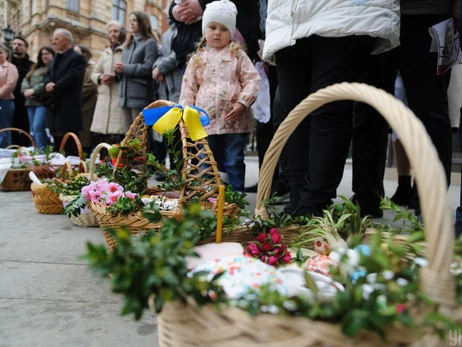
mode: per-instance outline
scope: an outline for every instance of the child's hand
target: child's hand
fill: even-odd
[[[237,102],[233,105],[233,109],[225,116],[225,120],[228,121],[236,120],[240,118],[245,112],[246,111],[246,107],[242,104]]]

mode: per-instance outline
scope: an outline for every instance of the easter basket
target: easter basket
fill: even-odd
[[[446,199],[446,186],[444,172],[432,143],[421,122],[401,103],[385,92],[366,85],[342,83],[320,90],[303,100],[288,116],[278,129],[265,156],[261,170],[257,197],[256,214],[264,219],[269,217],[263,201],[269,197],[272,177],[273,173],[282,150],[290,135],[305,117],[319,107],[329,102],[343,100],[350,100],[367,103],[378,110],[396,131],[406,150],[416,173],[427,237],[426,256],[430,265],[420,270],[420,287],[426,296],[436,303],[440,313],[457,320],[462,320],[462,312],[456,303],[456,289],[455,278],[449,270],[454,257],[451,251],[454,245],[454,232]],[[362,331],[352,339],[344,335],[339,324],[307,319],[302,317],[291,317],[267,314],[262,314],[252,317],[246,311],[231,307],[221,306],[219,310],[211,304],[200,308],[192,299],[186,304],[176,302],[166,303],[157,318],[159,329],[159,347],[184,347],[189,346],[211,347],[272,346],[315,347],[328,346],[333,347],[356,346],[426,346],[431,347],[449,345],[449,341],[441,341],[432,331],[421,329],[412,330],[394,325],[386,329],[386,341],[373,332]],[[225,234],[222,241],[228,241]],[[246,238],[242,237],[238,242]]]
[[[32,182],[31,187],[32,199],[38,212],[42,214],[60,214],[63,212],[64,208],[63,204],[60,198],[59,194],[53,191],[49,188],[47,183],[37,184]],[[61,176],[60,180],[64,182],[66,179],[65,177],[67,172],[69,179],[73,177],[73,171],[71,165],[66,162],[61,172]],[[57,180],[60,178],[55,178],[53,179]]]
[[[79,215],[69,217],[72,223],[78,226],[83,227],[98,227],[99,225],[98,221],[92,210],[90,208],[88,202],[86,207],[81,209]],[[94,151],[92,155],[92,159],[90,167],[90,172],[88,173],[87,167],[85,162],[82,162],[83,171],[76,176],[85,176],[88,180],[93,181],[97,179],[95,172],[95,164],[97,155],[102,148],[109,149],[111,146],[107,144],[103,143],[97,146]],[[62,193],[58,195],[62,203],[64,208],[70,203],[74,201],[78,196],[74,195],[66,195]],[[64,165],[71,166],[67,161]],[[72,170],[72,166],[70,169]]]
[[[180,187],[179,196],[176,208],[169,210],[160,210],[163,217],[180,219],[183,207],[189,200],[194,199],[200,203],[204,208],[208,208],[215,212],[219,211],[217,201],[219,188],[221,181],[216,162],[205,137],[196,141],[191,140],[183,118],[181,118],[178,123],[181,139],[183,164],[181,171],[182,183]],[[132,234],[138,234],[151,229],[158,229],[163,222],[151,223],[143,216],[142,211],[133,212],[126,215],[112,215],[106,211],[107,207],[100,203],[91,202],[90,205],[95,214],[102,229],[109,249],[111,250],[115,247],[116,243],[110,235],[103,230],[108,229],[116,229],[124,226],[129,229]],[[145,121],[144,115],[140,112],[121,143],[121,148],[127,147],[132,142],[137,139],[140,145],[135,149],[134,157],[146,158],[146,146],[148,126]],[[115,165],[116,169],[121,162],[132,167],[141,173],[145,172],[146,167],[139,162],[132,164],[124,157],[125,152],[120,150]],[[159,100],[148,105],[145,110],[157,108],[167,108],[176,105],[168,101]],[[234,204],[225,204],[224,214],[231,219],[239,210],[238,206]],[[152,192],[160,189],[154,188],[147,188]]]
[[[58,172],[62,167],[62,165],[55,165],[48,163],[37,165],[33,165],[32,170],[36,175],[40,179],[52,179],[58,176]],[[81,143],[77,135],[71,132],[67,132],[64,136],[62,141],[60,145],[59,151],[62,152],[64,151],[67,141],[71,138],[75,141],[77,148],[78,152],[78,156],[80,160],[80,163],[72,166],[74,170],[79,170],[80,173],[84,171],[82,166],[83,158],[83,151]]]
[[[29,173],[31,169],[28,167],[24,168],[10,168],[7,173],[0,185],[0,189],[7,191],[25,191],[30,190],[31,181],[29,178]],[[0,130],[0,132],[11,131],[16,131],[21,133],[25,135],[30,141],[32,146],[35,150],[35,143],[32,137],[26,132],[20,129],[16,128],[5,128]],[[22,149],[18,147],[20,146],[12,145],[7,148],[18,148],[18,152]]]

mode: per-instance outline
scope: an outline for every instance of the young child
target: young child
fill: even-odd
[[[244,151],[247,136],[252,130],[252,115],[250,107],[257,97],[260,80],[259,75],[250,59],[237,43],[231,41],[235,31],[237,10],[234,4],[227,0],[220,0],[208,4],[203,14],[202,23],[203,36],[199,44],[195,55],[190,59],[184,75],[180,98],[180,104],[184,106],[194,105],[203,109],[207,112],[210,118],[210,125],[205,128],[208,135],[208,142],[213,153],[220,154],[215,157],[218,164],[228,175],[229,182],[235,191],[244,191],[245,172]]]

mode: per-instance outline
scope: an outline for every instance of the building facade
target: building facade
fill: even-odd
[[[8,25],[17,34],[24,36],[30,44],[29,54],[34,61],[41,46],[50,44],[53,31],[57,28],[66,28],[72,32],[76,43],[87,44],[92,50],[96,61],[102,52],[108,45],[106,23],[111,20],[118,20],[127,28],[129,13],[135,10],[143,11],[149,15],[154,28],[161,33],[165,31],[167,23],[166,16],[167,7],[170,1],[166,0],[7,0],[0,2],[0,31]],[[4,41],[2,36],[0,41]]]

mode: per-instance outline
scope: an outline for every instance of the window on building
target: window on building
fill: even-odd
[[[123,0],[112,0],[112,20],[115,20],[121,23],[121,24],[125,26],[126,6],[126,2]]]
[[[79,13],[79,0],[66,0],[66,9],[75,12]]]

